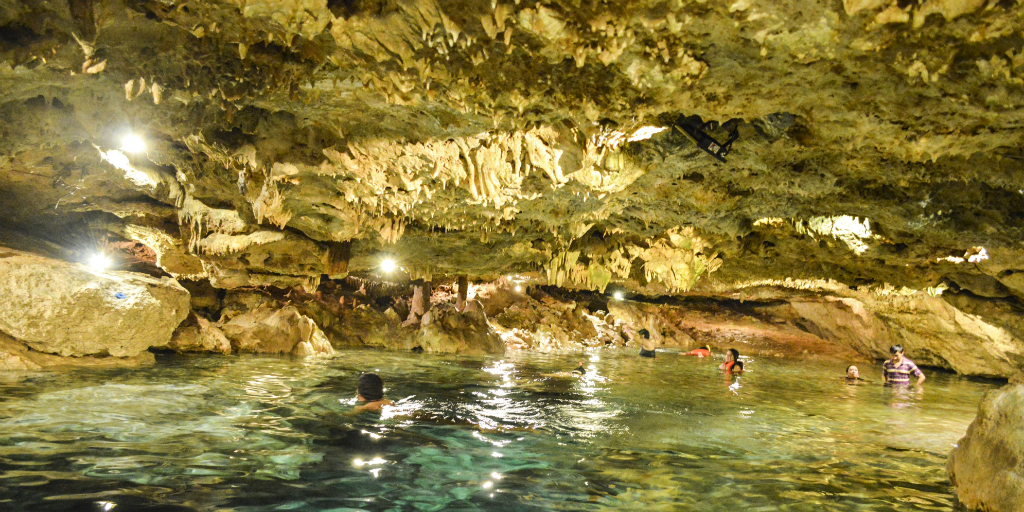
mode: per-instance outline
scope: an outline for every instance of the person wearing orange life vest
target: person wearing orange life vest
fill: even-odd
[[[710,357],[710,349],[709,345],[704,345],[699,348],[686,353],[680,353],[680,355],[688,356],[705,357]]]
[[[726,361],[720,365],[719,369],[732,373],[742,373],[744,370],[743,362],[739,358],[739,354],[737,350],[731,347],[727,352],[726,357]]]

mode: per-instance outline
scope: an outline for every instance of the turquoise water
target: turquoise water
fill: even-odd
[[[842,379],[844,365],[765,359],[747,360],[748,373],[736,380],[717,371],[718,357],[711,361],[660,353],[655,361],[637,358],[633,351],[597,351],[573,354],[512,354],[494,359],[342,350],[338,359],[311,362],[269,357],[161,357],[155,367],[138,370],[80,370],[75,372],[6,374],[0,384],[0,511],[173,511],[598,510],[952,510],[955,502],[944,468],[946,456],[970,423],[983,393],[995,385],[932,372],[922,391],[896,391],[876,385],[847,386]],[[380,373],[396,406],[380,414],[350,415],[356,381],[363,370]],[[584,379],[556,372],[572,369],[580,358],[591,370]],[[861,365],[862,375],[878,380],[878,372]]]

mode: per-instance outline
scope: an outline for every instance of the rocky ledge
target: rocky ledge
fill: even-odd
[[[956,447],[950,454],[947,467],[959,501],[968,508],[992,512],[1019,512],[1024,510],[1024,429],[1024,384],[1019,377],[1009,385],[988,393],[980,405],[978,415]]]

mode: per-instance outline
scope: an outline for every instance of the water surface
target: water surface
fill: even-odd
[[[747,360],[748,373],[737,379],[720,374],[717,359],[705,360],[662,353],[654,360],[640,359],[631,351],[597,351],[573,354],[516,353],[501,357],[449,357],[367,351],[342,351],[336,360],[308,361],[266,357],[161,357],[155,367],[138,370],[78,370],[74,372],[7,374],[0,384],[0,511],[242,511],[545,510],[952,510],[955,502],[944,468],[947,454],[972,421],[982,394],[996,385],[932,372],[922,391],[845,385],[842,365],[766,359]],[[350,415],[356,382],[362,371],[374,371],[385,379],[388,396],[399,403],[382,414]],[[573,369],[580,358],[590,370],[585,378],[556,373]],[[862,375],[879,381],[878,372],[861,365]]]

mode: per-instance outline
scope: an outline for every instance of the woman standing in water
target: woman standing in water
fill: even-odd
[[[742,373],[744,370],[743,362],[739,358],[739,354],[737,350],[731,347],[726,354],[726,361],[720,365],[719,369],[732,373]]]

